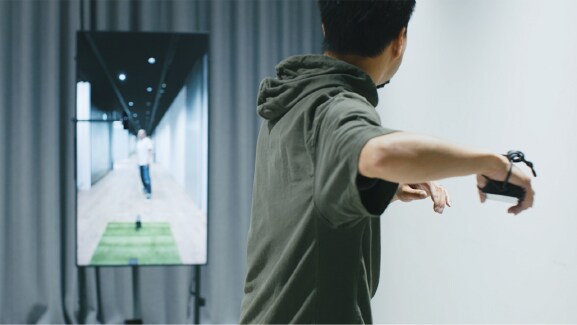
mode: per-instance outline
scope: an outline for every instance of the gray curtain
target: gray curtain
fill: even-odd
[[[208,302],[202,313],[204,323],[234,323],[238,321],[245,269],[246,239],[249,223],[255,142],[260,121],[254,110],[259,80],[274,73],[274,65],[289,55],[305,53],[320,53],[322,38],[318,12],[314,0],[264,0],[260,1],[226,0],[201,1],[171,0],[108,1],[36,0],[1,0],[0,5],[0,323],[120,323],[133,317],[133,277],[129,268],[76,268],[75,263],[75,202],[73,128],[72,118],[75,107],[75,32],[80,29],[104,31],[210,32],[211,42],[210,65],[210,122],[209,265],[202,268],[202,292]],[[193,320],[191,288],[193,275],[191,267],[150,267],[138,269],[139,306],[145,323],[187,323]]]

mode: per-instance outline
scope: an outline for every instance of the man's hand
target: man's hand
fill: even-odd
[[[393,200],[397,199],[404,202],[408,202],[416,200],[421,200],[430,197],[434,203],[433,210],[440,214],[443,212],[445,206],[451,206],[451,202],[448,194],[445,189],[434,182],[425,182],[427,183],[415,184],[401,184],[398,189]]]
[[[522,187],[525,191],[525,198],[516,205],[509,208],[508,213],[516,215],[523,211],[532,207],[535,194],[531,184],[531,177],[521,171],[517,166],[513,165],[511,176],[509,180],[510,183]],[[486,174],[486,176],[494,180],[501,181],[505,181],[511,163],[509,162],[507,158],[502,157],[500,167]],[[478,188],[482,188],[486,186],[487,182],[486,178],[479,174],[477,176],[477,184]],[[480,201],[483,203],[486,199],[486,194],[479,190]]]

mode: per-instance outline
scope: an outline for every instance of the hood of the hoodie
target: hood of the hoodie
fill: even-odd
[[[378,96],[375,84],[365,72],[353,65],[324,55],[304,55],[290,57],[280,63],[276,67],[277,77],[264,79],[261,83],[257,103],[257,110],[259,115],[268,120],[274,120],[280,118],[302,99],[315,92],[322,89],[328,90],[332,88],[338,88],[356,93],[364,97],[375,107],[378,102]]]

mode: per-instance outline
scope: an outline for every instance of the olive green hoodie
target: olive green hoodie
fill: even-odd
[[[375,109],[378,99],[376,88],[369,76],[358,68],[345,62],[321,55],[290,57],[276,67],[278,77],[262,80],[258,99],[258,114],[265,119],[260,130],[257,147],[251,223],[248,246],[248,267],[241,313],[241,323],[372,323],[370,301],[377,287],[380,263],[380,237],[379,216],[391,200],[397,188],[397,184],[364,178],[358,175],[358,159],[361,149],[369,139],[392,132],[380,126],[380,121]]]

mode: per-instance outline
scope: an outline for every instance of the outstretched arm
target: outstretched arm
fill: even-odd
[[[492,179],[501,181],[505,179],[510,166],[508,159],[500,155],[468,148],[460,146],[428,136],[406,132],[397,132],[373,138],[367,142],[361,151],[358,167],[361,175],[372,178],[378,178],[402,184],[417,184],[446,178],[476,174],[479,186],[483,187],[487,181],[479,175],[485,175]],[[518,213],[532,206],[534,193],[531,186],[531,178],[515,167],[510,178],[509,182],[525,189],[526,193],[525,199],[517,205],[509,209],[509,213]]]

